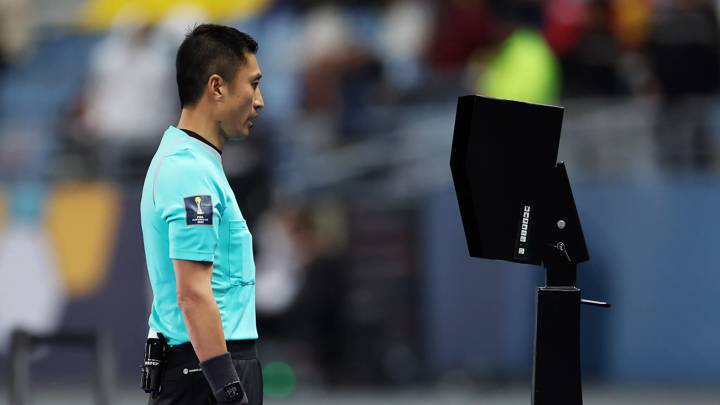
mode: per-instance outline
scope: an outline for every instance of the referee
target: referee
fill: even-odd
[[[261,367],[256,355],[255,274],[251,235],[222,168],[222,150],[228,140],[247,136],[264,104],[259,85],[261,75],[256,57],[257,43],[253,38],[233,28],[217,25],[198,25],[186,37],[177,52],[176,63],[178,88],[182,111],[177,126],[170,126],[165,132],[149,167],[144,184],[141,203],[141,221],[148,272],[154,296],[149,320],[150,334],[166,340],[167,347],[160,388],[151,395],[149,404],[199,404],[216,403],[233,404],[263,404]]]

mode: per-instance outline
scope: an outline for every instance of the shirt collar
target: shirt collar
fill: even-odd
[[[179,128],[180,130],[184,132],[189,136],[196,139],[200,140],[200,141],[214,149],[218,154],[222,155],[222,151],[210,142],[208,140],[197,133],[193,131],[187,129]]]

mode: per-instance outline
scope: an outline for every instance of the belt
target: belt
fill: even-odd
[[[196,373],[201,371],[199,361],[192,345],[188,342],[179,345],[169,346],[166,357],[167,361],[165,374],[171,378],[179,375],[181,376]],[[226,342],[227,348],[231,355],[233,362],[245,360],[252,360],[257,358],[256,340],[232,340]]]

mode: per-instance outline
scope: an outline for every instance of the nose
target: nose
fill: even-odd
[[[259,110],[263,108],[264,106],[264,100],[262,96],[260,88],[258,86],[256,93],[256,95],[253,101],[253,106],[255,110]]]

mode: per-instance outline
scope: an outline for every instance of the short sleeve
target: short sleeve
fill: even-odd
[[[154,194],[155,206],[161,217],[168,224],[169,258],[176,259],[210,262],[214,262],[214,254],[219,238],[219,225],[222,208],[219,189],[214,178],[212,169],[206,162],[194,156],[188,151],[181,151],[180,153],[166,157],[158,169],[154,184]]]

